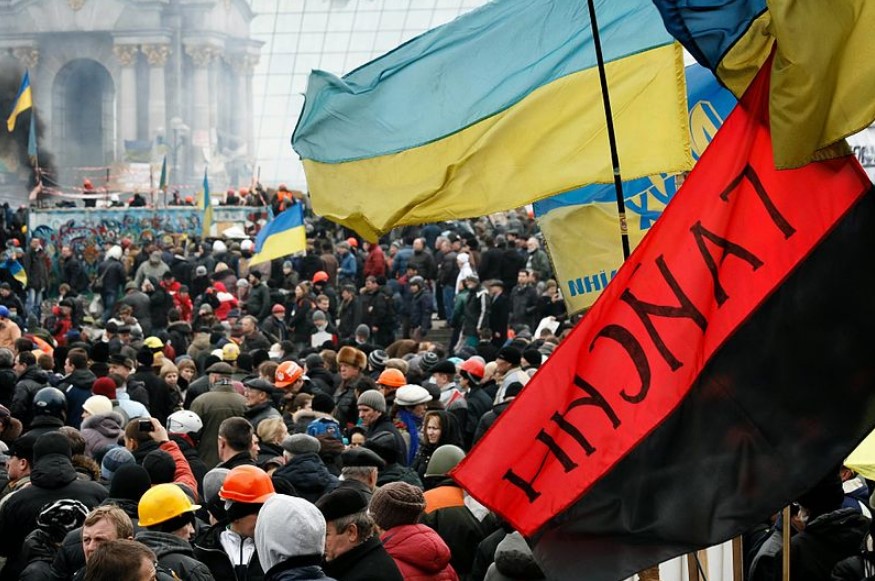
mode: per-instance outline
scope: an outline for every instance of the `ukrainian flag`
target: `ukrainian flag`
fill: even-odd
[[[202,199],[203,207],[202,230],[202,238],[205,239],[209,237],[213,220],[213,209],[210,196],[207,167],[205,169],[203,183],[203,192]]]
[[[19,261],[13,258],[7,258],[0,266],[0,268],[7,269],[14,279],[21,283],[23,287],[27,286],[28,277],[25,270]]]
[[[613,175],[589,15],[585,0],[497,0],[422,35],[341,78],[317,70],[311,74],[303,110],[291,142],[302,158],[315,213],[350,227],[371,240],[397,226],[476,216],[512,208],[593,182],[611,183]],[[623,176],[633,178],[691,167],[681,49],[659,23],[657,10],[649,0],[597,0],[598,22],[603,44]]]
[[[272,220],[265,225],[258,234],[255,241],[254,255],[250,261],[250,266],[306,250],[306,232],[303,217],[303,207],[301,203],[296,203],[287,209],[281,212]]]
[[[623,263],[615,188],[611,185],[591,185],[534,203],[535,218],[543,234],[556,272],[556,277],[570,312],[578,312],[592,305]],[[692,65],[686,68],[686,82],[688,93],[690,134],[694,158],[698,159],[736,104],[735,98],[721,86],[708,70],[698,65]],[[660,174],[623,183],[630,246],[634,249],[651,228],[679,187],[674,175]]]
[[[32,108],[33,104],[32,93],[29,77],[29,72],[25,71],[15,102],[13,109],[7,120],[7,128],[10,133],[14,130],[18,116],[23,112]]]
[[[723,84],[740,97],[774,49],[775,55],[770,82],[770,125],[776,166],[780,168],[800,167],[810,161],[844,155],[848,150],[842,139],[867,127],[875,120],[875,45],[871,38],[875,23],[875,3],[871,0],[749,0],[726,2],[679,2],[675,0],[652,0],[661,13],[667,29],[685,46],[698,62],[713,71]],[[831,146],[829,151],[818,151]]]

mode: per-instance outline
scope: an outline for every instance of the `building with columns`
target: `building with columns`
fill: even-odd
[[[39,145],[53,154],[60,183],[72,184],[97,169],[125,160],[127,142],[130,149],[147,141],[164,145],[181,184],[199,174],[208,159],[244,160],[254,154],[252,79],[263,42],[250,38],[250,24],[254,16],[248,0],[0,0],[0,69],[6,74],[29,69],[38,118],[46,126]]]

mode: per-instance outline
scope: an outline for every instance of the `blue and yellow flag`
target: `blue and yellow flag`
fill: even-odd
[[[250,261],[250,266],[306,250],[306,232],[303,219],[303,204],[295,203],[287,209],[281,212],[264,226],[258,234],[255,241],[254,255]]]
[[[542,232],[556,272],[556,276],[570,312],[577,312],[592,305],[616,273],[623,261],[614,185],[596,185],[582,188],[534,203],[535,216]],[[699,158],[736,102],[732,95],[720,86],[709,71],[698,65],[691,65],[686,70],[691,138],[694,158]],[[630,245],[634,248],[639,243],[680,187],[674,175],[660,174],[623,183]]]
[[[209,237],[213,219],[213,211],[210,196],[207,167],[205,168],[203,182],[202,206],[203,210],[202,229],[202,238],[206,239]]]
[[[318,70],[310,75],[304,108],[292,138],[293,148],[302,156],[314,211],[372,240],[396,226],[478,216],[519,206],[591,183],[611,183],[613,174],[587,3],[579,0],[499,0],[425,33],[341,78]],[[597,0],[598,22],[603,43],[623,175],[633,178],[688,169],[691,164],[684,100],[682,52],[659,22],[657,10],[649,0]]]
[[[26,271],[19,261],[14,258],[8,257],[0,264],[0,268],[8,270],[12,277],[20,283],[25,288],[28,280]]]
[[[163,159],[159,181],[159,190],[166,193],[168,183],[167,159],[165,154]]]
[[[770,82],[770,122],[776,166],[780,168],[800,167],[810,161],[840,155],[848,151],[842,139],[867,127],[875,120],[875,83],[869,82],[875,75],[875,44],[870,40],[875,23],[875,3],[870,0],[751,0],[727,2],[678,2],[674,0],[652,0],[662,14],[666,27],[689,51],[699,63],[709,68],[737,97],[742,94],[774,49],[775,55]],[[830,151],[817,151],[834,144]]]
[[[15,102],[14,106],[7,120],[7,128],[9,132],[13,131],[15,127],[18,115],[27,110],[32,108],[33,104],[32,93],[29,77],[29,71],[26,70],[23,77]]]

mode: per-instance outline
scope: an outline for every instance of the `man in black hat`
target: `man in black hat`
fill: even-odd
[[[109,370],[110,376],[117,380],[116,394],[122,396],[118,399],[130,399],[144,405],[148,411],[150,405],[149,394],[144,384],[130,377],[134,367],[133,361],[120,353],[109,355]]]
[[[327,575],[339,581],[402,581],[403,577],[391,557],[386,551],[375,531],[374,524],[367,511],[369,500],[359,492],[349,488],[339,488],[320,499],[315,505],[322,513],[326,522],[325,560],[324,569]]]
[[[12,444],[7,452],[8,458],[6,465],[9,479],[8,483],[0,493],[0,499],[4,498],[8,495],[28,485],[30,480],[30,475],[33,464],[33,445],[36,439],[36,436],[18,437]]]
[[[364,495],[369,501],[376,487],[378,478],[378,470],[386,466],[381,457],[371,450],[363,447],[358,447],[344,451],[341,455],[342,469],[341,474],[342,480],[337,488],[349,488],[357,491]]]
[[[245,415],[251,424],[253,428],[257,431],[259,424],[264,420],[274,417],[281,417],[281,413],[273,406],[273,396],[276,391],[274,385],[264,379],[258,378],[254,378],[244,382],[244,396],[246,400],[247,409]]]
[[[510,303],[505,291],[505,284],[499,279],[495,279],[487,282],[487,286],[491,297],[491,303],[489,313],[489,327],[493,333],[492,340],[493,344],[500,348],[507,340],[510,312]]]
[[[508,386],[514,382],[519,382],[525,385],[530,379],[529,375],[521,369],[522,353],[517,347],[507,346],[500,350],[496,359],[496,376],[501,378],[501,383],[495,397],[494,402],[496,404],[500,403],[504,400],[504,396]]]

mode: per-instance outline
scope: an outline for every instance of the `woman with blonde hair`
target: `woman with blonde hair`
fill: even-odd
[[[286,425],[281,417],[272,417],[261,421],[258,425],[256,432],[259,439],[259,452],[256,461],[257,465],[267,470],[273,465],[280,466],[284,464],[282,442],[289,433]]]
[[[183,406],[184,396],[179,385],[179,379],[180,375],[179,368],[167,359],[165,359],[162,364],[159,373],[159,378],[165,382],[171,393],[172,411],[176,411],[181,410]]]

